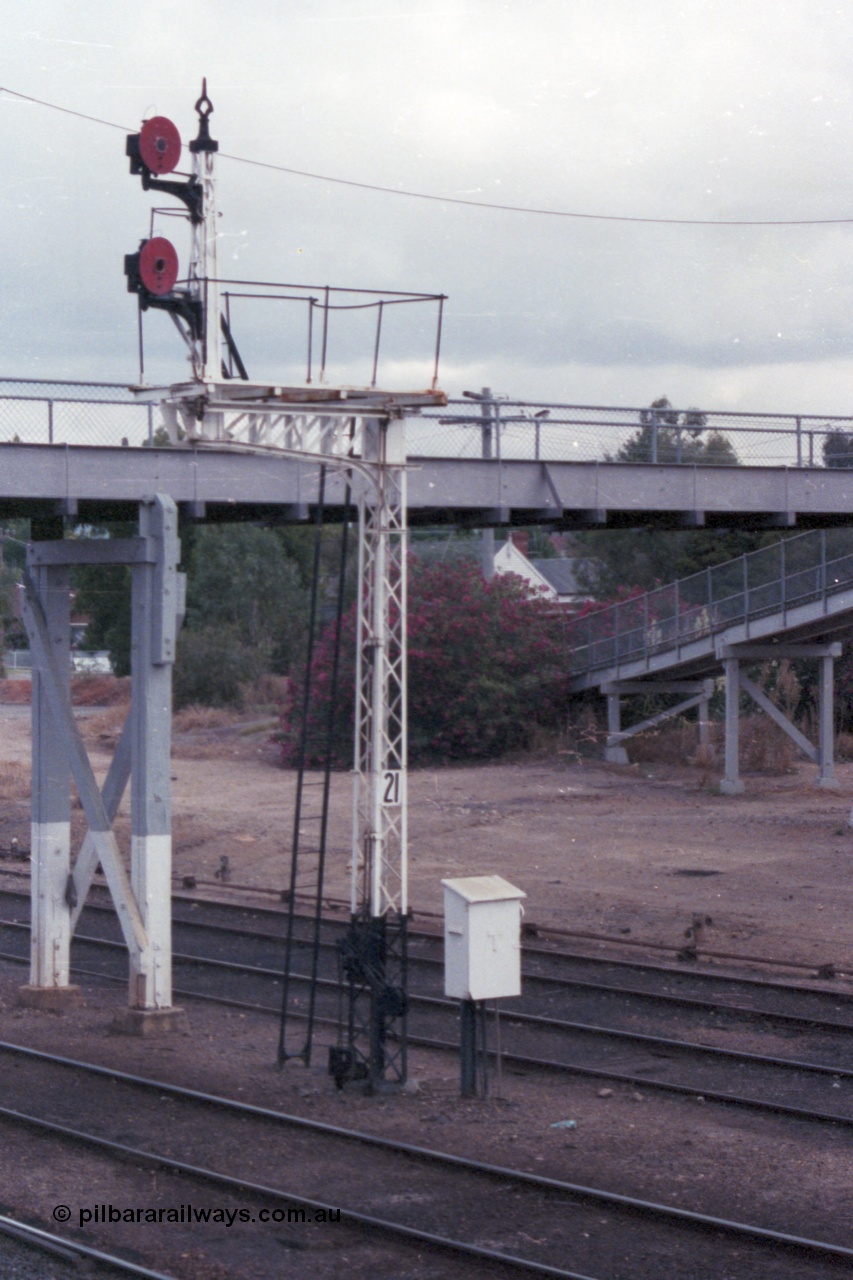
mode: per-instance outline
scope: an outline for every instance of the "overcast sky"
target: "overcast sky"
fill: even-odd
[[[78,0],[5,0],[0,85],[134,130],[149,115],[168,115],[188,141],[195,133],[193,106],[204,74],[214,106],[211,127],[224,153],[355,182],[543,210],[629,218],[814,222],[799,226],[687,226],[506,212],[368,191],[245,165],[224,157],[218,162],[223,276],[447,293],[441,384],[452,395],[485,385],[514,398],[634,405],[665,395],[680,406],[831,413],[853,412],[853,203],[849,173],[853,159],[853,5],[812,0],[273,0]],[[153,199],[128,172],[122,132],[4,94],[0,96],[3,233],[0,261],[0,374],[132,381],[136,375],[136,305],[126,292],[121,261],[147,232]],[[146,322],[152,377],[183,377],[179,339],[164,315]],[[166,226],[186,263],[186,231]],[[415,365],[390,371],[420,383],[425,379]],[[282,351],[282,369],[294,367],[302,352]]]

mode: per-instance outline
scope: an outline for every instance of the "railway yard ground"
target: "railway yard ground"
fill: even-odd
[[[28,1089],[39,1094],[52,1121],[160,1153],[264,1185],[410,1222],[438,1236],[465,1233],[481,1248],[596,1280],[828,1278],[850,1273],[853,1255],[814,1258],[789,1241],[757,1245],[690,1227],[670,1238],[654,1214],[625,1214],[618,1204],[526,1186],[493,1175],[485,1200],[430,1173],[371,1163],[362,1145],[327,1152],[319,1140],[262,1136],[260,1117],[224,1120],[212,1110],[178,1115],[187,1102],[165,1090],[170,1084],[516,1171],[853,1249],[849,1172],[853,1150],[853,827],[853,764],[838,765],[839,791],[818,791],[810,764],[780,776],[747,775],[744,795],[721,797],[713,770],[674,764],[607,765],[554,751],[495,765],[418,770],[410,775],[410,894],[417,926],[438,930],[442,877],[498,872],[524,890],[529,940],[608,961],[629,960],[707,977],[733,974],[824,991],[824,1015],[850,1028],[845,1050],[768,1018],[737,1027],[726,1014],[689,1027],[658,1011],[647,1024],[629,1001],[622,1012],[622,1027],[684,1041],[840,1067],[809,1084],[808,1108],[840,1114],[837,1122],[722,1103],[713,1090],[738,1093],[740,1066],[723,1067],[725,1084],[668,1092],[649,1082],[668,1071],[672,1050],[627,1044],[606,1051],[610,1077],[542,1069],[508,1056],[486,1099],[460,1099],[458,1055],[414,1042],[410,1054],[411,1091],[378,1097],[336,1089],[324,1070],[331,1029],[321,1024],[314,1064],[275,1067],[277,1020],[256,1009],[186,1000],[189,1033],[156,1040],[112,1034],[112,1020],[127,1000],[124,986],[81,977],[84,1004],[57,1016],[18,1007],[17,992],[26,971],[9,959],[0,961],[0,1041],[160,1081],[159,1119],[109,1074],[90,1087],[82,1075],[0,1053],[0,1106],[24,1112]],[[253,1213],[262,1198],[185,1181],[185,1174],[126,1156],[118,1165],[106,1151],[61,1145],[60,1138],[0,1119],[0,1213],[49,1228],[55,1204],[73,1208],[63,1234],[182,1279],[272,1278],[509,1276],[520,1269],[482,1256],[466,1260],[341,1222],[280,1225],[79,1222],[79,1211],[98,1205],[157,1207],[244,1205]],[[197,905],[222,894],[248,908],[273,908],[286,877],[295,779],[278,768],[268,732],[203,723],[176,733],[173,770],[175,883],[192,876]],[[28,841],[28,707],[0,707],[0,851]],[[333,918],[348,893],[350,778],[334,776],[327,890]],[[96,773],[105,773],[115,729],[111,716],[92,713],[83,724]],[[0,889],[24,888],[23,863],[0,859]],[[601,1023],[576,995],[574,1014]],[[126,812],[116,824],[121,838],[128,836]],[[566,1031],[569,1060],[578,1037]]]

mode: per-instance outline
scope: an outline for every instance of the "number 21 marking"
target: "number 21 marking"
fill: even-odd
[[[397,806],[401,804],[400,791],[400,782],[401,770],[388,770],[383,773],[382,778],[383,785],[382,804],[386,806]]]

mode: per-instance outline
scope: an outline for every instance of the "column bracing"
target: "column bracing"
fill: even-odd
[[[62,539],[32,543],[28,549],[23,612],[34,660],[32,829],[34,863],[31,982],[21,995],[29,1003],[51,1004],[50,993],[69,993],[70,941],[98,865],[103,869],[130,956],[129,999],[132,1029],[146,1030],[145,1015],[157,1013],[165,1030],[182,1025],[180,1012],[171,1008],[171,863],[170,808],[171,676],[179,614],[183,612],[183,577],[178,572],[177,510],[171,497],[157,495],[140,506],[140,537],[128,539]],[[132,663],[133,690],[131,709],[103,786],[97,782],[71,709],[69,682],[69,595],[70,565],[130,564],[133,582]],[[130,871],[111,827],[129,779],[132,787]],[[88,827],[72,868],[70,844],[70,781],[73,775]]]

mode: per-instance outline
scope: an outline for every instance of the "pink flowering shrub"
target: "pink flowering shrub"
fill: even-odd
[[[408,627],[409,763],[489,758],[529,745],[535,727],[559,724],[566,704],[562,625],[559,615],[518,577],[498,574],[488,583],[476,567],[464,562],[423,566],[414,561],[410,566]],[[355,662],[355,613],[353,609],[344,618],[333,753],[336,764],[345,768],[352,764]],[[334,635],[329,627],[316,648],[313,664],[314,695],[309,713],[309,762],[319,761],[329,708]],[[295,679],[282,718],[282,764],[288,768],[298,762],[299,734],[304,708],[304,679]]]

